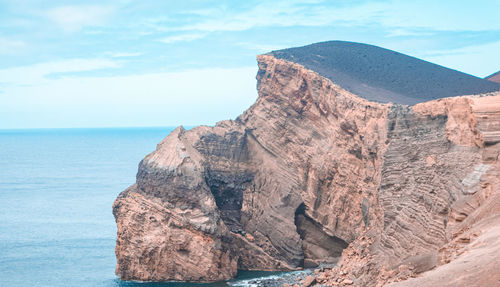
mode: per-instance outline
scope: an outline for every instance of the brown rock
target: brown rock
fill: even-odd
[[[247,239],[252,242],[256,239],[252,236],[252,235],[247,233],[245,236],[246,238]]]
[[[352,285],[353,283],[353,281],[349,279],[344,279],[342,282],[343,284],[348,285]]]
[[[198,127],[187,131],[179,127],[159,144],[156,151],[146,157],[140,164],[136,185],[121,195],[115,203],[115,216],[119,227],[117,245],[117,273],[122,279],[212,281],[226,279],[235,275],[238,261],[241,269],[292,270],[302,267],[301,262],[309,262],[313,265],[336,262],[342,250],[364,230],[375,213],[376,197],[377,178],[372,178],[379,168],[383,148],[376,145],[385,141],[385,120],[387,106],[360,99],[301,66],[267,56],[259,56],[259,98],[256,104],[235,121],[220,122],[214,127]],[[186,230],[196,231],[206,244],[198,244],[199,251],[175,251],[174,242],[164,235],[176,236]],[[142,219],[155,212],[152,207],[171,215],[160,217],[163,223],[144,227]],[[194,266],[185,264],[202,258],[214,263]],[[140,196],[144,207],[135,206],[131,199]],[[162,240],[164,248],[157,248],[156,240]],[[302,119],[289,121],[283,114]],[[136,215],[130,210],[140,210],[142,215]],[[304,84],[312,89],[303,93]],[[171,256],[161,256],[166,249]],[[165,229],[172,224],[176,230]]]
[[[126,191],[116,200],[113,210],[117,219],[118,231],[116,250],[118,260],[116,272],[122,279],[131,280],[143,280],[156,281],[177,280],[203,282],[218,281],[231,278],[236,276],[237,258],[231,248],[226,242],[225,236],[230,238],[229,234],[223,234],[224,227],[217,222],[211,223],[220,225],[213,226],[214,232],[209,233],[201,228],[195,228],[179,215],[175,209],[166,209],[161,202],[150,200],[137,191],[137,186],[134,185]]]
[[[461,243],[470,243],[470,237],[462,237],[457,240]]]
[[[312,285],[316,282],[316,277],[312,276],[307,276],[303,282],[302,285],[304,287],[308,287]]]
[[[480,234],[477,239],[495,243],[493,232],[500,224],[500,175],[500,93],[449,98],[408,106],[371,102],[348,92],[322,76],[297,64],[268,55],[258,56],[259,70],[257,75],[259,97],[255,104],[234,121],[223,121],[212,127],[202,126],[187,130],[179,127],[160,143],[156,150],[141,161],[135,184],[119,195],[112,208],[118,227],[116,251],[118,276],[123,279],[161,281],[175,280],[205,282],[224,280],[235,276],[237,269],[266,270],[293,270],[325,263],[339,263],[343,269],[333,268],[328,275],[333,281],[353,284],[351,277],[361,286],[375,286],[430,274],[437,270],[449,278],[461,267],[455,261],[487,253],[479,264],[491,273],[470,266],[468,286],[477,286],[472,279],[488,287],[497,283],[494,271],[500,261],[500,250],[475,246],[467,232]],[[453,253],[442,255],[443,247],[451,242],[457,243],[466,237],[471,243]],[[494,279],[478,279],[482,273]],[[450,263],[439,266],[446,258],[450,258]]]

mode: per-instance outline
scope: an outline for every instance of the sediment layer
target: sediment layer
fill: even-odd
[[[259,96],[256,103],[235,120],[223,121],[212,127],[202,126],[187,130],[179,127],[169,135],[140,163],[136,183],[119,196],[112,207],[118,227],[116,252],[118,277],[128,280],[213,282],[234,277],[238,269],[255,270],[294,270],[326,263],[338,263],[337,268],[320,271],[315,282],[333,285],[345,281],[358,286],[374,286],[424,276],[441,269],[445,275],[454,270],[453,263],[463,259],[463,250],[475,249],[471,243],[493,239],[492,235],[500,226],[500,208],[494,208],[499,201],[500,93],[444,98],[411,106],[373,102],[351,93],[326,78],[302,65],[268,55],[262,55],[258,57],[259,71],[257,75]],[[483,264],[500,263],[500,251]],[[471,279],[490,269],[471,270]]]

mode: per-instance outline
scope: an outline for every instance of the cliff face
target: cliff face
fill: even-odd
[[[323,275],[325,283],[351,279],[360,286],[382,285],[393,282],[390,286],[496,286],[500,281],[500,276],[497,271],[500,266],[498,239],[500,224],[500,137],[500,93],[490,95],[449,98],[391,110],[389,118],[389,144],[385,154],[381,182],[378,195],[383,214],[381,227],[366,231],[366,235],[359,238],[345,251],[339,266]],[[404,281],[412,276],[418,278]]]
[[[354,95],[301,65],[269,55],[258,56],[259,70],[257,76],[259,97],[255,104],[234,121],[221,121],[214,127],[200,126],[187,131],[179,127],[160,143],[157,148],[140,163],[136,184],[119,195],[112,208],[118,225],[116,273],[123,279],[160,281],[173,280],[206,282],[228,279],[235,276],[237,269],[260,270],[290,270],[337,262],[341,256],[339,267],[321,273],[318,282],[352,279],[356,285],[368,286],[404,279],[454,260],[458,253],[450,244],[460,239],[486,216],[473,217],[498,192],[500,125],[500,94],[442,99],[410,106],[375,103]]]

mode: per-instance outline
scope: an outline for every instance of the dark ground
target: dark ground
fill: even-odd
[[[329,79],[343,88],[359,96],[372,101],[387,103],[406,104],[410,105],[435,99],[462,95],[479,94],[500,90],[500,84],[483,79],[383,48],[365,44],[340,41],[328,41],[302,47],[292,48],[270,52],[274,57],[297,63]]]

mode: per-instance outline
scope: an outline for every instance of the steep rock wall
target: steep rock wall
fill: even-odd
[[[341,262],[333,269],[322,272],[318,277],[317,283],[331,284],[348,281],[357,286],[381,286],[393,282],[392,286],[496,286],[500,277],[492,270],[499,266],[500,254],[494,238],[500,228],[500,184],[500,142],[496,137],[500,121],[500,93],[486,95],[449,98],[423,103],[412,107],[404,106],[393,106],[388,115],[388,146],[384,156],[381,185],[378,190],[379,205],[382,210],[381,224],[369,230],[344,250]],[[413,276],[418,278],[405,281]]]
[[[213,281],[231,278],[236,273],[236,268],[262,270],[291,270],[308,266],[315,266],[321,262],[336,262],[343,248],[357,237],[377,218],[376,191],[380,178],[381,160],[385,146],[387,105],[373,103],[355,96],[299,65],[267,56],[260,56],[258,79],[259,100],[235,121],[223,121],[212,127],[198,127],[188,131],[178,128],[158,145],[157,149],[140,163],[136,184],[120,196],[114,204],[114,213],[118,224],[117,257],[117,273],[121,278],[158,281],[167,280]],[[165,222],[177,217],[184,224],[175,229],[166,228],[163,224],[144,224],[143,217],[149,220],[148,214],[157,212],[148,207],[139,208],[130,200],[140,194],[143,206],[153,202],[169,212],[170,216],[162,214]],[[187,231],[193,229],[204,243],[195,248],[175,247],[173,238]],[[210,264],[186,265],[186,258],[198,258],[205,255]],[[326,242],[336,251],[330,252],[320,245]],[[302,212],[297,221],[296,214],[300,208]]]
[[[214,127],[178,128],[160,143],[156,150],[140,163],[136,184],[122,193],[114,203],[113,210],[118,226],[117,247],[117,274],[124,279],[160,281],[176,280],[205,282],[223,280],[235,276],[237,269],[258,270],[290,270],[337,262],[341,254],[340,267],[323,273],[324,282],[348,279],[361,286],[370,286],[405,279],[438,266],[453,256],[440,249],[458,236],[468,214],[473,212],[485,201],[484,190],[494,185],[481,183],[486,175],[495,179],[498,159],[499,95],[449,98],[411,106],[374,103],[356,96],[300,65],[266,55],[258,56],[259,70],[257,76],[259,97],[255,104],[234,121],[221,121]]]

